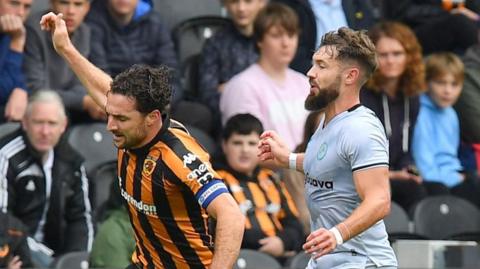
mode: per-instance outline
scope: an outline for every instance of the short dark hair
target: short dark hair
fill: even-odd
[[[170,99],[172,94],[172,88],[169,82],[171,77],[171,70],[167,67],[163,65],[156,67],[152,67],[144,65],[134,65],[116,76],[111,83],[111,91],[112,93],[124,95],[130,97],[136,101],[136,109],[143,114],[147,114],[157,109],[163,114],[167,112],[168,107],[170,103]]]
[[[337,53],[336,59],[343,61],[355,61],[365,70],[364,78],[364,82],[370,77],[377,67],[376,51],[375,46],[366,33],[366,31],[362,30],[356,31],[346,27],[341,27],[336,31],[332,31],[327,33],[322,37],[320,47],[331,46],[335,48],[338,54]]]
[[[252,115],[247,113],[248,114],[237,114],[228,119],[223,129],[222,134],[222,139],[225,141],[229,139],[234,133],[242,135],[248,135],[254,132],[260,135],[264,132],[263,126],[259,119]]]
[[[298,18],[295,12],[291,8],[284,4],[272,2],[268,4],[258,13],[256,18],[254,22],[253,33],[254,40],[258,42],[262,40],[271,27],[275,26],[279,26],[285,29],[285,30],[290,36],[299,33],[299,25]]]

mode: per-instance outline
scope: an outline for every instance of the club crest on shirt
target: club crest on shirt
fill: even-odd
[[[317,154],[317,160],[322,160],[325,156],[327,152],[328,148],[327,144],[325,142],[323,143],[322,143]]]
[[[147,156],[143,164],[143,168],[142,173],[143,174],[146,176],[150,176],[153,172],[156,166],[156,163],[157,159],[151,156]]]

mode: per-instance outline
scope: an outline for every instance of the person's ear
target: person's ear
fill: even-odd
[[[147,114],[146,119],[146,123],[149,127],[154,125],[155,123],[156,122],[160,121],[161,123],[162,117],[162,116],[159,110],[157,109],[154,110]]]
[[[356,84],[358,81],[361,75],[360,70],[358,67],[352,67],[345,70],[344,78],[345,84],[349,85]]]

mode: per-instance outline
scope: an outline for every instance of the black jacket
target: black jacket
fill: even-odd
[[[83,158],[69,145],[64,136],[54,149],[54,160],[52,170],[52,183],[48,209],[44,229],[44,238],[43,243],[54,251],[56,255],[70,251],[85,250],[90,250],[93,239],[93,227],[90,203],[88,197],[88,181],[83,164]],[[30,144],[23,130],[19,129],[0,139],[0,186],[8,186],[6,190],[0,187],[0,210],[10,212],[27,226],[29,234],[33,236],[38,226],[42,216],[46,199],[46,183],[44,171],[39,155]]]
[[[310,69],[312,61],[312,56],[316,49],[317,32],[316,29],[316,21],[315,16],[308,0],[274,0],[277,2],[285,4],[292,8],[295,11],[299,18],[300,34],[298,47],[296,55],[291,64],[291,67],[297,71],[305,74]],[[367,29],[375,23],[379,18],[380,14],[376,14],[376,9],[370,0],[342,0],[342,5],[347,21],[348,26],[353,29]]]

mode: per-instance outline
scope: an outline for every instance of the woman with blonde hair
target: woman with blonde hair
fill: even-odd
[[[372,27],[368,33],[375,45],[377,50],[378,68],[366,85],[366,89],[361,92],[361,102],[375,112],[384,126],[389,142],[390,177],[392,189],[392,199],[408,210],[414,204],[427,195],[422,183],[422,179],[416,171],[410,151],[411,139],[419,109],[419,95],[425,88],[425,69],[422,57],[422,50],[415,35],[409,27],[397,22],[382,22]]]

